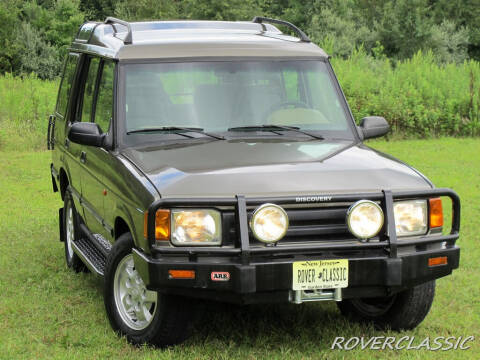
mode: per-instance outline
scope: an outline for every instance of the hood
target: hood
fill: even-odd
[[[261,139],[247,140],[212,141],[139,148],[129,148],[122,151],[122,155],[131,161],[147,175],[163,197],[229,197],[239,194],[247,196],[289,196],[331,193],[377,192],[383,190],[418,190],[432,188],[431,183],[417,171],[397,160],[363,145],[349,141],[285,141]]]

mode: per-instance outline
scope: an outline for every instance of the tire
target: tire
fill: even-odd
[[[104,302],[108,318],[112,327],[118,334],[126,337],[129,342],[135,345],[147,344],[160,347],[164,347],[181,343],[188,337],[199,309],[193,300],[183,297],[168,295],[146,289],[144,284],[134,266],[132,254],[133,240],[130,233],[124,233],[114,244],[107,258],[104,281]],[[137,301],[137,308],[133,305]]]
[[[411,288],[389,297],[377,298],[347,299],[342,301],[337,304],[342,314],[355,321],[366,323],[372,323],[378,329],[384,330],[391,329],[396,331],[413,329],[421,323],[428,313],[433,302],[435,291],[435,281],[433,280]]]
[[[83,272],[87,271],[87,269],[83,262],[73,250],[72,245],[72,241],[79,239],[78,217],[73,200],[71,193],[70,187],[67,187],[64,198],[63,219],[64,223],[63,225],[64,235],[65,257],[67,266],[72,269],[76,272]]]

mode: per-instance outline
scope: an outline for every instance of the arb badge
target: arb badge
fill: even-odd
[[[224,272],[214,271],[216,272],[211,272],[211,280],[214,281],[229,281],[230,277],[230,273],[228,272]]]

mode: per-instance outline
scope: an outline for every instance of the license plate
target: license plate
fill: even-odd
[[[339,259],[337,260],[322,260],[293,262],[293,277],[292,286],[293,290],[308,290],[321,289],[344,288],[348,287],[348,259]]]

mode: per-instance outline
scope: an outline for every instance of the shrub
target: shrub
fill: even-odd
[[[360,49],[354,52],[348,60],[334,59],[332,63],[357,122],[366,115],[383,115],[392,126],[395,134],[407,137],[466,136],[480,136],[480,63],[472,60],[457,64],[451,63],[440,66],[432,52],[423,53],[419,51],[410,59],[394,63],[387,59],[375,59]]]

